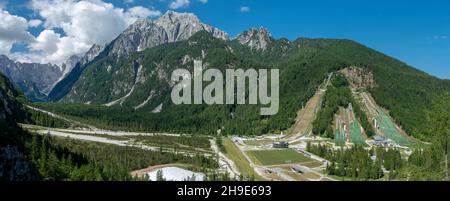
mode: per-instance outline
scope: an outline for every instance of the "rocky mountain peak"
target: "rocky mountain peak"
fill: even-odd
[[[158,25],[162,25],[164,24],[171,23],[173,24],[185,22],[196,23],[200,23],[200,21],[196,15],[192,13],[180,13],[173,11],[168,10],[164,15],[163,15],[155,21]]]
[[[153,23],[150,19],[144,18],[140,19],[139,19],[128,27],[124,32],[124,33],[129,32],[135,31],[144,30],[153,25]]]
[[[238,35],[234,40],[236,40],[241,44],[246,45],[252,49],[250,50],[266,50],[267,46],[273,41],[272,34],[265,28],[253,28],[251,29],[246,31]]]
[[[226,40],[228,39],[228,34],[214,27],[204,24],[199,20],[197,16],[192,13],[180,13],[172,11],[165,12],[165,14],[155,21],[155,25],[156,24],[161,27],[167,32],[170,42],[174,42],[182,40],[185,40],[189,38],[197,32],[204,30],[213,34],[214,37]]]
[[[201,23],[197,16],[191,13],[178,13],[173,11],[169,11],[155,21],[148,19],[140,19],[131,25],[117,38],[110,44],[112,47],[110,53],[120,56],[126,56],[132,53],[163,44],[172,42],[176,42],[186,40],[196,33],[203,30],[211,33],[214,37],[226,40],[228,39],[228,34],[214,27]]]

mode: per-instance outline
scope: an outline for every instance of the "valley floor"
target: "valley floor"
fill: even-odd
[[[324,138],[312,135],[312,124],[321,108],[323,98],[333,74],[330,74],[315,94],[298,113],[295,124],[285,134],[277,135],[265,135],[257,137],[223,137],[219,145],[214,138],[207,136],[200,136],[170,133],[150,133],[101,130],[91,125],[82,124],[44,110],[28,106],[30,109],[46,113],[56,118],[68,121],[75,125],[79,125],[79,128],[63,129],[42,127],[38,126],[22,124],[23,128],[33,133],[77,140],[111,144],[119,146],[132,147],[153,151],[168,152],[192,156],[200,154],[209,157],[215,157],[219,165],[219,171],[226,173],[232,178],[238,178],[242,176],[250,180],[297,181],[335,181],[337,177],[325,174],[327,168],[332,162],[307,151],[307,145],[311,143],[331,147],[335,150],[343,148],[347,149],[357,145],[363,145],[366,150],[379,146],[373,141],[367,138],[351,107],[340,108],[334,118],[335,139]],[[363,110],[367,112],[378,135],[383,136],[393,141],[393,147],[408,150],[410,149],[404,146],[413,141],[393,121],[382,108],[378,106],[368,92],[352,92],[353,96],[363,105]],[[174,166],[169,164],[162,164],[140,170],[136,170],[132,174],[141,176],[159,168]],[[274,148],[275,143],[285,142],[290,147],[280,148]],[[407,156],[411,152],[404,152]]]

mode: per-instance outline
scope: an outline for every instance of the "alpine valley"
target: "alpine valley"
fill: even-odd
[[[0,77],[0,135],[0,178],[4,180],[250,180],[316,181],[347,180],[443,180],[448,171],[448,165],[440,165],[447,157],[448,139],[450,112],[450,80],[439,79],[375,50],[350,40],[299,38],[295,40],[276,38],[265,28],[252,28],[232,38],[224,31],[201,22],[194,14],[169,11],[157,19],[139,19],[108,44],[96,44],[83,55],[75,55],[62,65],[21,63],[13,61],[5,56],[0,56],[0,70],[5,76]],[[279,112],[272,116],[260,116],[260,108],[265,105],[205,105],[174,105],[171,99],[171,90],[177,83],[171,80],[172,71],[179,68],[194,70],[194,60],[203,60],[203,69],[217,68],[225,74],[226,69],[279,69],[280,85]],[[183,179],[171,177],[188,172]]]

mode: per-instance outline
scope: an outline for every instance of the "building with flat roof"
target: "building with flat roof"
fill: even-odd
[[[289,143],[287,142],[276,142],[274,143],[273,143],[272,147],[275,148],[285,148],[283,149],[289,148]]]

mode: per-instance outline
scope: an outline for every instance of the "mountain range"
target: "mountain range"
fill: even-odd
[[[0,55],[0,72],[7,76],[8,78],[12,80],[15,86],[24,92],[24,93],[30,100],[35,101],[41,101],[46,99],[46,95],[50,92],[53,86],[63,74],[64,69],[61,68],[55,65],[49,64],[27,63],[16,62],[3,55]]]

